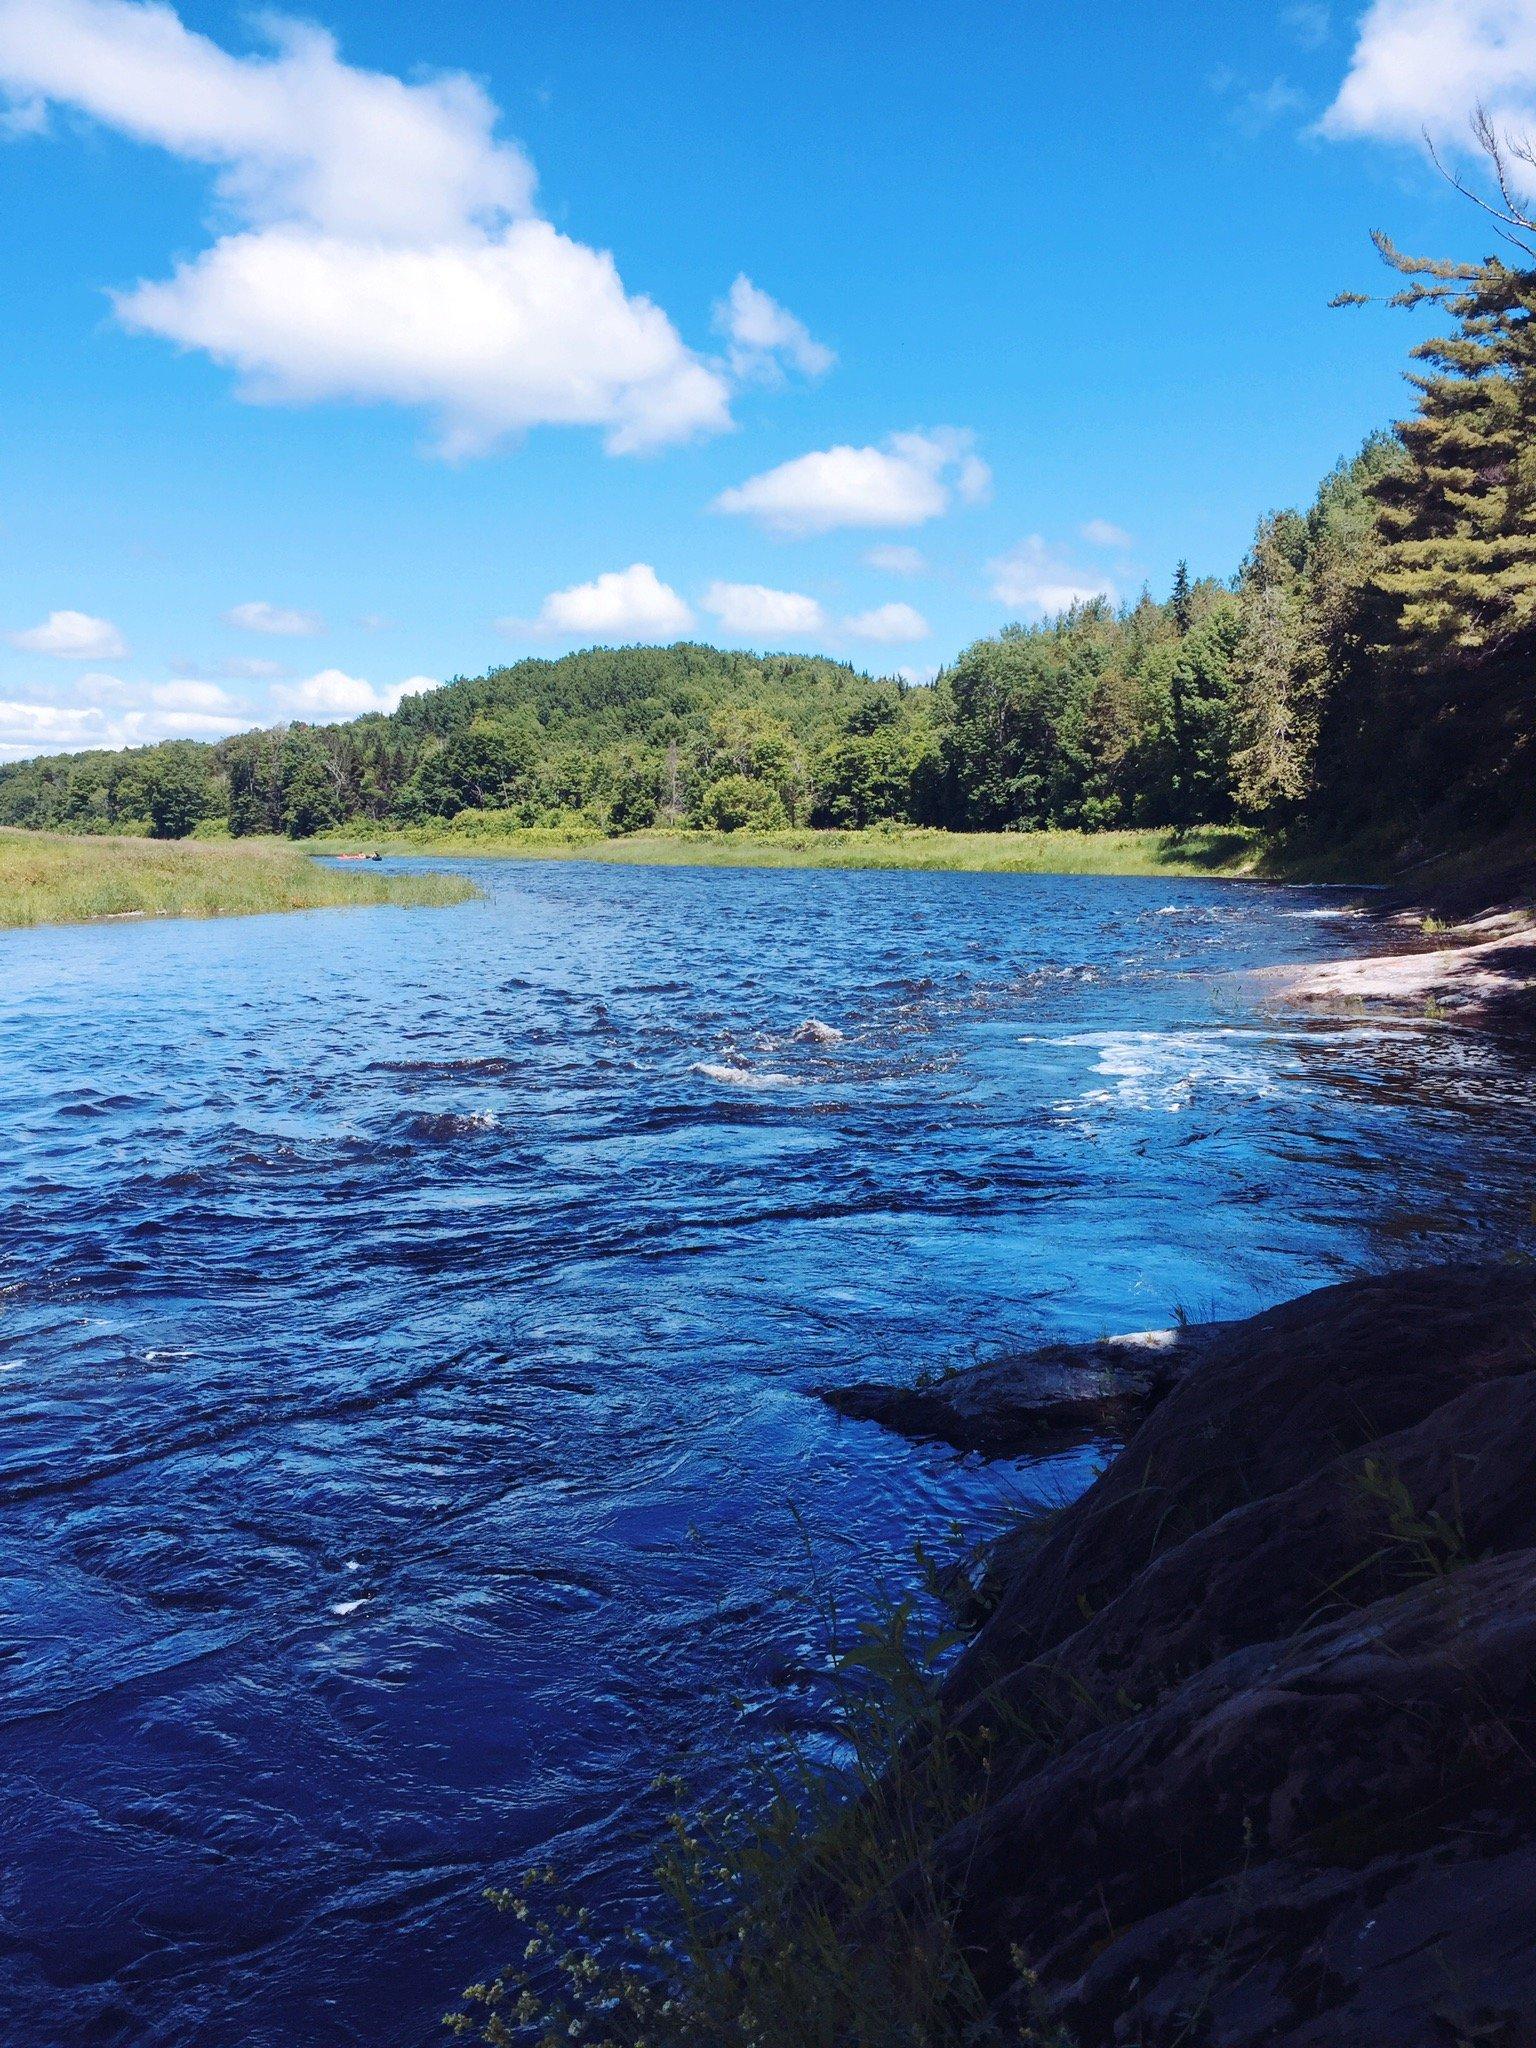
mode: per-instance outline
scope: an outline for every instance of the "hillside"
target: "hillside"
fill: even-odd
[[[1346,848],[1357,866],[1384,867],[1528,826],[1536,805],[1536,461],[1536,271],[1493,256],[1471,265],[1411,260],[1381,239],[1382,253],[1407,282],[1389,303],[1435,310],[1451,328],[1413,349],[1414,412],[1335,467],[1306,509],[1265,513],[1247,555],[1228,577],[1191,580],[1182,562],[1166,599],[1095,600],[975,642],[925,689],[869,677],[840,662],[808,655],[752,655],[701,646],[602,648],[519,663],[405,699],[395,712],[324,727],[297,725],[225,739],[21,762],[0,769],[0,825],[184,836],[200,826],[305,837],[342,825],[412,827],[493,811],[510,823],[619,834],[680,825],[717,831],[863,827],[886,820],[963,832],[1248,825],[1316,864]]]

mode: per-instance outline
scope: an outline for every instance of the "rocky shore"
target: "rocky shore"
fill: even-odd
[[[1165,2048],[1530,2048],[1536,2041],[1536,1270],[1489,1264],[1413,1271],[1331,1287],[1242,1322],[1043,1352],[916,1389],[852,1388],[829,1396],[844,1414],[995,1453],[1029,1448],[1054,1432],[1113,1431],[1129,1439],[1086,1495],[999,1551],[991,1611],[945,1685],[944,1724],[983,1753],[973,1816],[938,1842],[922,1895],[946,1897],[999,2020],[1026,2040]]]

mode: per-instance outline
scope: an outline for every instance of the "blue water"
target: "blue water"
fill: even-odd
[[[500,1956],[480,1890],[547,1844],[599,1895],[629,1888],[657,1818],[648,1780],[689,1750],[703,1771],[792,1704],[808,1660],[802,1523],[827,1581],[855,1604],[958,1518],[984,1528],[1023,1494],[1081,1485],[1090,1453],[996,1468],[837,1421],[806,1391],[821,1381],[942,1366],[1050,1334],[1091,1334],[1250,1307],[1374,1263],[1513,1243],[1528,1216],[1536,1115],[1513,1055],[1428,1021],[1305,1020],[1260,1006],[1239,970],[1363,944],[1339,897],[1221,884],[475,863],[486,898],[463,908],[47,930],[0,937],[0,1787],[0,2038],[6,2047],[418,2048],[460,1984]],[[830,1045],[789,1036],[812,1016],[846,1033]]]

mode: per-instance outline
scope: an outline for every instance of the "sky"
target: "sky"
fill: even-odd
[[[1091,594],[1165,593],[1180,557],[1198,574],[1230,575],[1264,510],[1307,501],[1324,472],[1407,406],[1401,370],[1425,316],[1327,306],[1334,293],[1385,287],[1370,229],[1418,252],[1475,257],[1495,245],[1490,225],[1433,167],[1423,137],[1470,169],[1469,116],[1482,103],[1508,133],[1536,132],[1536,0],[1369,0],[1369,4],[1010,0],[689,0],[437,1],[432,9],[329,0],[303,12],[127,0],[0,0],[0,285],[9,333],[0,360],[0,758],[349,716],[524,655],[649,640],[824,651],[918,682],[981,635]]]

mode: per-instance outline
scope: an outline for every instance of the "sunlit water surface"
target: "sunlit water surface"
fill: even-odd
[[[939,1367],[1028,1342],[1238,1312],[1380,1262],[1512,1245],[1528,1212],[1535,1115],[1513,1051],[1426,1020],[1313,1022],[1259,1006],[1237,970],[1364,944],[1340,897],[1226,884],[475,863],[486,899],[462,908],[48,930],[0,937],[0,1779],[0,2036],[6,2047],[414,2048],[503,1943],[478,1894],[550,1844],[597,1897],[626,1891],[658,1818],[649,1779],[691,1749],[703,1770],[794,1704],[809,1659],[802,1521],[825,1579],[855,1605],[958,1519],[984,1529],[1030,1491],[1080,1486],[1091,1454],[996,1468],[837,1421],[808,1393],[818,1382]],[[813,1016],[846,1034],[837,1044],[792,1037]]]

